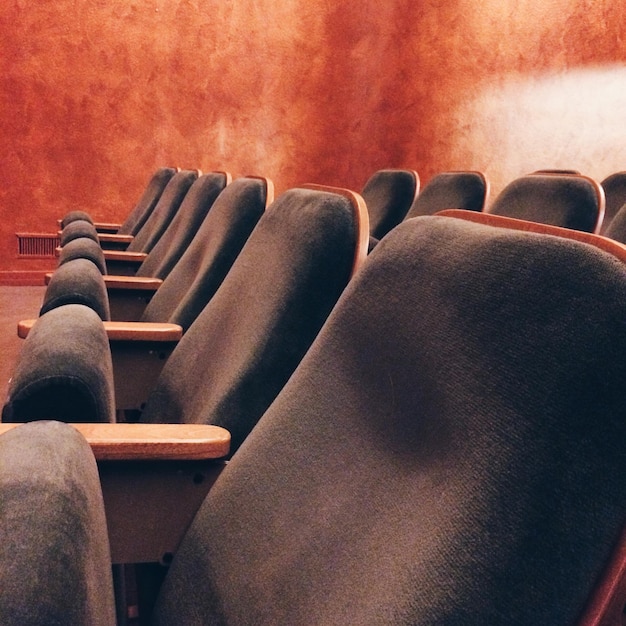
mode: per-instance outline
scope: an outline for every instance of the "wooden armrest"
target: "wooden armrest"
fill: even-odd
[[[98,238],[101,242],[116,243],[131,243],[134,239],[133,235],[128,235],[112,233],[98,233]]]
[[[230,447],[230,433],[225,429],[218,426],[191,424],[119,424],[81,423],[72,425],[86,438],[97,461],[113,460],[194,460],[222,458],[228,454]],[[15,423],[2,423],[0,427],[0,435],[19,425]]]
[[[110,341],[140,341],[163,342],[178,342],[182,337],[183,332],[182,327],[176,324],[164,323],[132,322],[114,321],[104,322],[104,326]]]
[[[132,263],[142,263],[148,255],[146,253],[122,251],[104,250],[103,252],[106,261],[118,261]]]
[[[122,224],[118,223],[95,222],[94,225],[98,232],[107,233],[113,233],[111,234],[117,233]]]
[[[162,323],[134,322],[121,322],[103,322],[108,337],[110,341],[139,341],[162,342],[176,342],[180,340],[183,334],[182,327],[176,324]],[[18,322],[17,333],[19,338],[25,339],[36,321],[36,319],[26,319]]]
[[[164,281],[161,279],[146,277],[104,275],[103,277],[107,289],[133,290],[150,291],[155,292]]]

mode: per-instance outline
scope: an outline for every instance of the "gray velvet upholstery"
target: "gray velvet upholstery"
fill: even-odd
[[[488,184],[485,177],[481,172],[473,171],[450,171],[437,174],[431,178],[427,184],[421,189],[409,211],[406,217],[408,219],[422,215],[431,215],[445,209],[455,208],[476,211],[483,211],[488,193]]]
[[[489,213],[568,228],[588,232],[594,232],[603,218],[604,204],[597,195],[597,190],[591,180],[583,176],[548,174],[533,174],[518,178],[507,185],[498,195],[488,209]]]
[[[6,626],[114,626],[115,619],[108,536],[97,467],[88,444],[75,429],[65,424],[43,421],[19,426],[0,437],[0,584],[0,623]]]
[[[219,194],[227,186],[227,175],[222,172],[211,172],[199,177],[189,189],[170,223],[139,268],[136,275],[164,279],[176,264],[191,242]]]
[[[194,182],[198,177],[198,171],[185,170],[176,173],[172,176],[159,198],[156,205],[142,226],[136,233],[133,240],[126,249],[131,252],[140,252],[149,253],[166,230],[180,206],[185,196]]]
[[[102,274],[107,274],[107,269],[103,251],[100,245],[90,238],[84,237],[80,237],[69,242],[61,248],[58,261],[58,267],[76,259],[86,259],[93,263]]]
[[[110,311],[107,291],[103,276],[97,267],[87,259],[77,258],[61,265],[54,272],[46,289],[39,314],[42,315],[52,309],[68,304],[81,304],[92,308],[104,322],[110,320]]]
[[[60,245],[63,246],[75,239],[82,237],[93,239],[95,242],[99,243],[98,234],[96,228],[91,222],[84,220],[74,220],[62,229],[60,236]]]
[[[389,231],[403,220],[412,204],[419,190],[420,181],[415,172],[408,170],[383,169],[376,172],[370,177],[361,191],[361,195],[366,203],[370,220],[370,235],[376,239],[380,239]]]
[[[101,319],[95,311],[81,304],[68,304],[48,311],[37,319],[25,341],[9,384],[8,397],[2,413],[3,422],[21,422],[45,419],[54,419],[67,422],[115,422],[112,362],[108,338]]]
[[[142,415],[142,421],[161,423],[179,422],[217,424],[231,431],[231,451],[235,451],[283,386],[309,347],[349,280],[353,266],[359,230],[352,204],[345,196],[316,190],[292,189],[281,195],[268,209],[260,220],[216,293],[184,335],[166,363]]]
[[[605,215],[601,231],[601,234],[605,234],[610,226],[612,221],[616,216],[620,210],[626,203],[626,171],[621,171],[612,174],[602,181],[601,185],[605,193],[606,206],[605,207]]]
[[[118,231],[119,234],[124,234],[135,235],[147,220],[156,206],[159,199],[165,188],[171,179],[176,173],[176,169],[167,167],[162,167],[157,169],[150,179],[142,195],[135,206],[124,221]]]
[[[141,320],[147,322],[169,322],[179,324],[186,331],[217,290],[265,209],[267,201],[267,185],[262,178],[244,177],[235,180],[220,193],[193,240],[147,306]]]
[[[517,626],[575,624],[626,518],[626,393],[626,268],[614,258],[585,244],[548,236],[500,229],[437,216],[408,219],[382,240],[347,289],[301,365],[215,483],[175,557],[160,594],[153,623],[165,625],[258,624]]]
[[[73,221],[86,221],[93,224],[93,220],[91,216],[87,212],[80,210],[73,210],[65,215],[61,222],[61,229],[63,229]]]
[[[604,235],[621,243],[626,243],[626,204],[614,216],[604,234]]]

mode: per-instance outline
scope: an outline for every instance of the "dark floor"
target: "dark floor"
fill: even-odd
[[[23,341],[17,337],[17,322],[22,319],[33,318],[37,316],[45,290],[44,286],[27,286],[23,287],[7,286],[0,286],[0,396],[3,405],[6,395],[9,381]]]

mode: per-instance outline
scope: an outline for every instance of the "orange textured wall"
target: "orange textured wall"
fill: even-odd
[[[360,188],[375,169],[388,166],[417,168],[424,183],[437,170],[480,168],[488,174],[496,193],[510,178],[539,167],[574,167],[599,179],[626,166],[626,65],[626,14],[608,0],[440,0],[338,1],[314,0],[240,0],[234,3],[199,0],[60,0],[44,4],[11,0],[0,6],[0,121],[4,145],[0,157],[4,183],[0,188],[0,270],[31,270],[47,265],[42,261],[16,260],[15,231],[53,231],[55,218],[71,207],[86,207],[99,219],[121,219],[140,192],[151,170],[165,164],[272,176],[279,191],[307,180]]]

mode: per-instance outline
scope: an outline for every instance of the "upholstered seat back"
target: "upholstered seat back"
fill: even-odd
[[[179,422],[216,424],[227,428],[232,435],[231,450],[235,451],[285,383],[311,344],[346,285],[354,269],[356,257],[363,258],[368,225],[361,199],[327,191],[293,188],[281,195],[263,215],[217,292],[185,334],[165,365],[155,389],[149,396],[142,419],[149,422]],[[357,211],[354,203],[359,199],[361,211]]]
[[[115,422],[112,363],[108,339],[101,320],[97,313],[90,308],[81,304],[69,304],[48,311],[37,319],[25,341],[9,385],[8,398],[3,410],[2,420],[6,422],[22,422],[47,419],[69,422]]]
[[[58,267],[53,274],[47,287],[39,314],[43,315],[48,311],[67,304],[81,304],[92,308],[104,322],[110,320],[110,312],[108,296],[103,276],[94,263],[87,259],[77,258]]]
[[[93,626],[111,626],[115,621],[109,545],[98,471],[93,455],[85,439],[73,427],[57,422],[42,421],[19,426],[0,436],[0,537],[0,623],[6,626],[49,624],[81,624]]]
[[[376,172],[369,178],[362,190],[361,194],[367,206],[370,225],[370,235],[376,239],[380,239],[389,231],[403,220],[419,191],[420,181],[417,172],[410,170],[383,169]]]
[[[198,176],[198,171],[184,170],[174,174],[171,178],[160,196],[154,208],[142,226],[136,233],[133,240],[128,246],[127,251],[149,253],[163,234],[178,210],[186,194]]]
[[[74,239],[82,237],[90,238],[99,243],[98,234],[94,225],[90,222],[86,220],[72,220],[67,226],[63,227],[59,237],[61,246],[63,246]]]
[[[611,223],[623,206],[626,205],[626,171],[622,171],[612,174],[603,180],[601,184],[605,194],[606,201],[605,214],[601,234],[605,234]]]
[[[170,223],[167,227],[137,271],[137,276],[143,276],[164,279],[178,261],[189,245],[219,194],[228,184],[230,176],[223,172],[212,172],[201,176],[195,181],[188,191]]]
[[[80,237],[67,242],[61,249],[58,261],[58,267],[76,259],[86,259],[93,263],[103,275],[107,273],[106,263],[103,251],[99,243],[88,237]]]
[[[244,177],[234,181],[220,193],[206,218],[198,230],[196,235],[147,306],[141,320],[148,322],[169,322],[179,324],[186,330],[199,314],[218,288],[265,209],[273,197],[271,181],[262,178]]]
[[[301,365],[215,483],[176,556],[161,593],[154,621],[158,624],[440,624],[464,626],[575,624],[626,519],[626,358],[626,268],[613,257],[588,245],[554,237],[501,229],[442,217],[422,217],[404,222],[382,240],[348,288]]]
[[[432,215],[441,210],[452,208],[456,208],[475,211],[482,211],[488,198],[489,185],[483,173],[475,171],[452,171],[435,174],[420,191],[406,216],[407,219],[423,215]]]
[[[119,234],[124,234],[135,235],[149,217],[156,206],[160,197],[168,183],[176,173],[176,169],[168,167],[162,167],[157,169],[150,179],[144,191],[134,207],[124,221],[118,231]]]
[[[582,176],[551,174],[533,174],[515,179],[501,191],[488,209],[489,213],[594,233],[599,231],[603,220],[605,203],[604,193],[600,185],[590,178]]]

